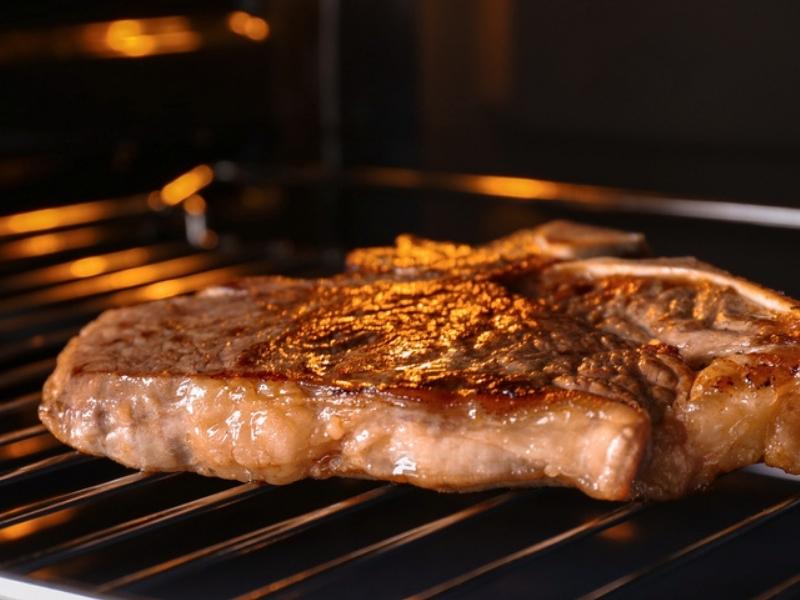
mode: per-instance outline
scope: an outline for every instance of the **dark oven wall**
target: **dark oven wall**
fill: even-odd
[[[685,194],[790,204],[799,202],[794,185],[800,157],[800,74],[795,65],[800,49],[797,27],[800,5],[790,0],[761,3],[715,0],[701,3],[616,1],[599,3],[587,1],[447,0],[424,2],[350,0],[342,3],[343,138],[347,163],[412,166],[438,170],[518,174]]]
[[[696,5],[623,1],[607,3],[494,0],[387,1],[289,0],[89,2],[37,1],[3,4],[0,13],[0,182],[6,202],[16,198],[30,204],[55,189],[83,198],[158,181],[198,162],[224,158],[277,165],[313,163],[320,159],[321,135],[336,138],[346,165],[395,165],[439,170],[525,175],[775,204],[795,204],[794,174],[800,158],[799,83],[794,61],[800,49],[795,26],[800,8],[790,0],[762,3],[712,1]],[[172,36],[172,46],[113,49],[103,38],[115,22],[126,44],[125,23],[136,19],[146,42]],[[333,126],[320,130],[320,62],[328,64],[334,52]],[[231,30],[230,15],[243,10],[269,23],[268,37],[255,40]],[[320,12],[339,12],[334,27],[340,43],[320,50]]]
[[[317,72],[317,3],[309,1],[208,1],[160,0],[67,2],[54,0],[35,0],[5,4],[0,7],[0,185],[5,211],[138,192],[154,188],[198,163],[225,159],[293,164],[317,160],[318,141]]]

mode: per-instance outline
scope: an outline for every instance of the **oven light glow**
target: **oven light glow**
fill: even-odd
[[[185,200],[183,207],[187,214],[196,216],[205,214],[206,210],[206,202],[202,196],[195,194]]]
[[[75,513],[75,509],[68,509],[46,515],[9,526],[0,530],[0,540],[5,542],[23,538],[37,532],[63,523],[70,520]]]
[[[556,197],[559,191],[558,185],[547,181],[523,178],[495,176],[476,176],[474,182],[474,186],[479,193],[504,197],[528,199],[550,199]]]
[[[182,201],[190,197],[213,181],[214,176],[213,171],[210,166],[204,164],[198,166],[174,179],[163,187],[160,195],[162,202],[168,205],[177,205]]]
[[[0,259],[4,260],[40,256],[57,252],[68,249],[84,247],[97,242],[100,238],[97,228],[85,228],[62,233],[55,233],[36,235],[0,245]]]
[[[74,278],[85,278],[94,276],[105,272],[137,266],[149,262],[159,248],[170,247],[165,245],[160,247],[140,247],[99,255],[86,257],[38,269],[33,269],[16,275],[13,280],[8,282],[9,289],[21,290],[46,284],[54,284],[64,282]],[[0,247],[0,258],[4,257]]]
[[[263,41],[269,36],[270,32],[269,24],[264,19],[249,14],[243,11],[235,11],[228,16],[227,23],[230,30],[235,33],[254,41]]]
[[[196,50],[202,45],[202,36],[192,27],[188,18],[177,16],[140,19],[125,19],[88,25],[83,28],[83,43],[86,50],[92,54],[105,57],[126,57],[135,58],[152,55],[189,52]]]
[[[41,209],[0,217],[0,236],[4,236],[28,233],[94,222],[99,220],[134,214],[140,214],[146,206],[146,199],[139,196],[133,196],[125,199],[93,201],[54,208]]]
[[[120,20],[113,22],[108,26],[104,40],[108,48],[115,52],[129,56],[145,56],[154,52],[156,45],[154,36],[144,34],[141,22],[137,20]]]
[[[80,204],[59,208],[43,209],[20,213],[6,217],[0,219],[0,235],[4,235],[33,232],[90,221],[103,217],[107,212],[106,208],[101,202]]]
[[[42,234],[7,244],[3,248],[0,254],[3,258],[10,258],[39,256],[54,253],[59,251],[66,247],[66,236],[55,234]]]
[[[16,310],[24,306],[34,306],[49,303],[67,301],[139,286],[152,284],[160,279],[173,278],[202,269],[209,264],[208,257],[203,255],[193,255],[158,262],[80,279],[0,300],[0,310]]]
[[[174,296],[186,291],[180,280],[173,279],[159,282],[146,286],[141,292],[142,297],[147,300],[156,300]]]
[[[70,274],[76,277],[88,277],[102,273],[108,268],[108,262],[103,256],[93,256],[74,261],[70,266]]]

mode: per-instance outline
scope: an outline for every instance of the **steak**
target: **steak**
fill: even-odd
[[[347,273],[326,279],[250,278],[190,295],[106,312],[69,342],[45,388],[39,416],[57,438],[81,450],[145,470],[185,470],[228,478],[284,484],[306,477],[349,476],[403,482],[439,490],[474,490],[497,486],[569,485],[601,499],[674,498],[705,486],[720,474],[759,461],[800,473],[800,409],[795,378],[800,370],[800,307],[792,300],[691,259],[611,258],[607,255],[636,256],[646,252],[643,236],[557,221],[478,247],[401,236],[394,247],[357,250],[347,257]]]

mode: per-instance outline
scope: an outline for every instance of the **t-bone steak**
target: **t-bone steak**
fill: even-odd
[[[800,306],[795,301],[695,260],[632,258],[647,253],[642,235],[557,221],[478,247],[401,236],[394,247],[361,249],[348,255],[346,273],[324,279],[251,278],[184,296],[105,312],[67,345],[45,387],[39,416],[58,439],[86,453],[107,456],[128,466],[152,471],[190,471],[227,478],[285,484],[306,477],[344,476],[381,479],[448,491],[467,491],[499,486],[568,485],[600,499],[675,498],[708,485],[720,474],[760,461],[800,474]]]

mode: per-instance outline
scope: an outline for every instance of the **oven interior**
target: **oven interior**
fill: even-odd
[[[725,476],[707,492],[665,504],[601,503],[569,489],[498,490],[467,494],[439,494],[405,486],[353,480],[304,481],[282,487],[225,481],[186,474],[141,473],[72,451],[51,438],[35,416],[42,386],[65,342],[106,308],[169,297],[249,274],[316,276],[338,272],[348,248],[386,243],[403,231],[434,238],[479,242],[558,217],[644,232],[659,255],[692,255],[797,297],[799,210],[793,193],[798,153],[790,118],[798,91],[789,80],[774,80],[757,68],[767,51],[778,69],[798,41],[786,31],[789,7],[754,17],[741,1],[727,6],[726,31],[745,33],[756,18],[758,38],[772,40],[747,58],[731,39],[681,24],[681,14],[659,3],[646,10],[623,2],[603,16],[543,3],[495,2],[423,3],[311,2],[90,3],[72,14],[53,1],[8,7],[0,31],[0,73],[7,85],[0,117],[0,185],[7,199],[0,222],[0,596],[14,598],[509,597],[800,597],[800,568],[795,549],[800,520],[798,480],[759,466]],[[622,40],[637,50],[627,68],[632,80],[584,88],[568,83],[555,95],[556,64],[581,81],[580,59],[594,55],[590,71],[602,74],[606,61],[618,60]],[[678,102],[661,108],[659,120],[647,116],[659,92],[672,98],[688,92],[663,88],[645,67],[660,57],[661,77],[677,84],[712,79],[687,90],[709,103],[702,116]],[[766,85],[773,103],[751,91],[714,109],[715,98],[734,87],[738,76]],[[593,92],[586,123],[568,120],[586,89]],[[687,65],[680,50],[711,49],[705,63]],[[647,26],[651,38],[626,36],[625,18]],[[759,107],[749,128],[737,129],[737,116]],[[568,49],[558,28],[581,32]],[[718,14],[712,3],[698,15],[708,23]],[[643,97],[625,103],[636,83]],[[610,40],[594,32],[598,17]],[[665,42],[663,56],[647,39]]]

